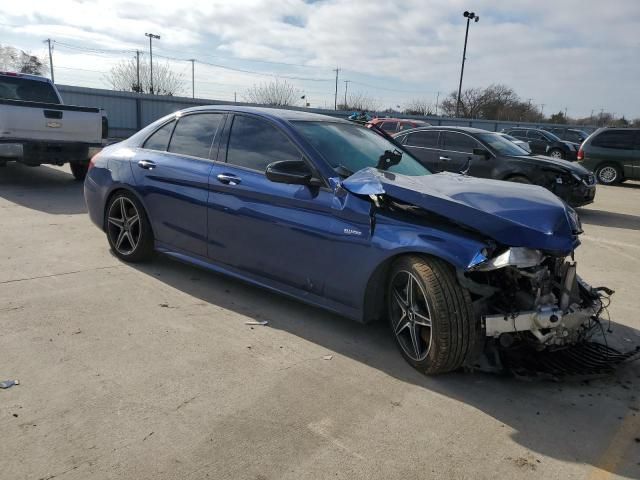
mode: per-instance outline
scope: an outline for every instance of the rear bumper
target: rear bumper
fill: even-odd
[[[79,162],[88,161],[90,157],[103,147],[100,145],[76,142],[57,142],[37,141],[11,140],[9,141],[0,141],[0,160],[11,161],[16,161],[31,165],[50,164],[62,164],[70,162]]]

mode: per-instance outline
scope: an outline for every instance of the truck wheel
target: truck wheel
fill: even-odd
[[[458,284],[452,268],[442,260],[418,256],[407,256],[401,258],[392,265],[388,281],[387,294],[388,314],[391,328],[400,351],[407,361],[418,370],[428,374],[437,374],[452,371],[461,367],[474,347],[474,340],[478,334],[479,322],[475,321],[469,293]]]
[[[72,173],[75,179],[82,182],[85,178],[88,171],[88,166],[89,166],[88,162],[70,162],[70,168]]]
[[[611,185],[619,183],[622,181],[622,175],[618,166],[614,164],[609,163],[605,164],[599,165],[595,171],[596,178],[598,183],[606,185]]]
[[[111,249],[118,258],[128,262],[139,262],[147,260],[152,256],[154,243],[152,230],[143,207],[135,197],[127,192],[122,191],[115,194],[110,200],[106,208],[105,219],[106,233]]]

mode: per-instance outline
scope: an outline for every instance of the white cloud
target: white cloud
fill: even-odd
[[[143,0],[49,1],[33,0],[29,2],[4,2],[0,20],[3,37],[24,48],[41,48],[40,39],[49,37],[70,43],[101,48],[146,48],[145,31],[162,34],[156,52],[213,61],[207,54],[239,59],[225,62],[244,69],[276,71],[295,76],[330,77],[333,64],[345,69],[343,77],[403,92],[395,93],[354,84],[349,88],[357,88],[384,99],[384,105],[396,104],[418,95],[403,91],[422,90],[425,96],[456,89],[464,35],[464,19],[461,14],[471,2],[481,20],[471,26],[464,85],[472,87],[502,82],[514,88],[522,97],[544,105],[547,112],[567,108],[573,115],[588,115],[591,109],[606,109],[631,116],[640,116],[640,98],[635,91],[636,80],[640,75],[638,24],[640,20],[640,0],[611,0],[607,2],[514,0],[507,2],[492,0],[461,1],[421,0],[382,2],[359,0],[329,0],[311,3],[300,0],[264,0],[156,1]],[[221,71],[201,65],[203,87],[230,92],[258,82],[263,78]],[[299,82],[302,89],[325,101],[331,100],[332,83]],[[264,60],[303,64],[318,67],[305,69],[253,63],[245,60]],[[85,59],[87,68],[103,69],[105,61]],[[71,61],[71,52],[55,51],[60,61]]]

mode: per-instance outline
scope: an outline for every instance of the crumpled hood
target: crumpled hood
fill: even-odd
[[[507,246],[519,246],[567,254],[573,250],[577,244],[568,210],[563,201],[542,187],[502,181],[483,179],[445,172],[437,174],[420,176],[407,176],[365,167],[342,182],[343,187],[351,193],[362,195],[385,195],[396,200],[414,205],[471,228]]]
[[[521,159],[527,161],[527,160],[538,166],[551,167],[555,167],[555,169],[560,169],[565,170],[571,173],[575,173],[581,177],[587,175],[591,172],[578,163],[569,161],[568,160],[558,159],[540,155],[530,155],[526,156],[518,156],[513,158]]]

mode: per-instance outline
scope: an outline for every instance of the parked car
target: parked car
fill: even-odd
[[[581,144],[589,135],[588,133],[582,130],[573,128],[561,127],[549,127],[542,129],[555,135],[561,139],[567,141],[578,144]]]
[[[160,119],[123,142],[109,146],[93,158],[83,187],[90,218],[105,234],[115,256],[129,263],[149,259],[154,250],[193,264],[235,277],[365,323],[378,318],[388,321],[394,338],[406,361],[426,373],[440,373],[475,364],[484,347],[532,345],[540,349],[583,343],[597,323],[590,320],[600,305],[597,292],[575,277],[575,264],[564,260],[579,244],[580,224],[576,212],[548,191],[535,186],[481,179],[452,173],[431,174],[412,154],[385,134],[345,120],[305,112],[237,106],[207,106],[183,110]]]
[[[528,153],[531,153],[531,149],[528,142],[523,141],[511,136],[505,133],[499,132],[495,132],[499,135],[517,145]]]
[[[591,172],[576,163],[530,154],[497,133],[479,129],[464,127],[433,126],[406,131],[396,135],[396,140],[406,147],[425,167],[434,172],[448,171],[453,172],[466,171],[470,176],[538,185],[546,188],[573,206],[582,206],[593,202],[596,191],[595,177]]]
[[[575,161],[579,145],[574,143],[562,140],[553,134],[544,130],[539,129],[511,128],[502,131],[520,140],[527,142],[530,146],[532,153],[542,155],[549,156],[558,159],[563,159]]]
[[[9,161],[20,162],[30,166],[45,164],[62,165],[69,162],[74,177],[79,180],[83,180],[87,170],[90,157],[100,149],[108,134],[108,123],[105,113],[101,109],[95,108],[65,105],[55,86],[49,79],[38,76],[5,72],[0,72],[0,166]]]
[[[424,126],[430,126],[430,124],[424,121],[412,119],[388,118],[374,118],[369,123],[377,126],[386,132],[390,134],[413,128]]]
[[[598,182],[604,184],[615,184],[627,180],[640,180],[640,128],[604,128],[596,131],[585,140],[578,153],[578,162],[586,168],[594,171]]]

